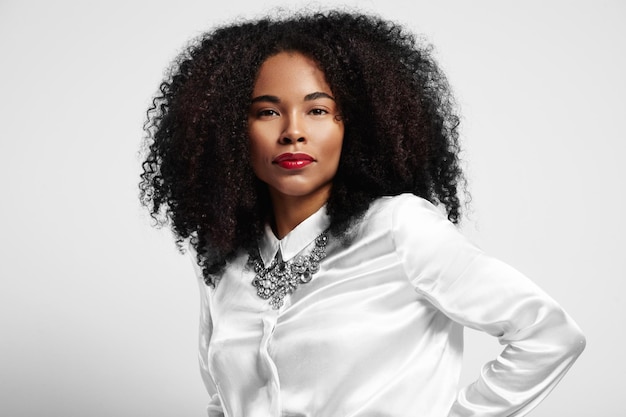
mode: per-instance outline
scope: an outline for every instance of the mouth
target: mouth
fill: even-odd
[[[315,161],[313,157],[307,154],[303,153],[285,153],[276,157],[272,162],[285,169],[300,169],[306,166]]]

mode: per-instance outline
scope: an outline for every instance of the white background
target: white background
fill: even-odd
[[[169,62],[188,39],[215,25],[240,16],[254,18],[280,2],[246,0],[202,1],[43,1],[0,0],[0,245],[0,416],[202,416],[206,399],[197,369],[196,354],[198,301],[196,284],[188,257],[178,254],[167,230],[154,230],[137,200],[140,143],[145,112]],[[626,415],[623,390],[626,385],[624,317],[626,268],[624,171],[626,98],[626,3],[618,1],[441,1],[374,0],[350,3],[402,23],[435,43],[437,58],[448,75],[464,117],[462,133],[473,204],[464,228],[483,248],[523,271],[555,298],[578,321],[588,337],[588,348],[556,390],[531,414],[536,417]],[[468,331],[465,382],[473,380],[482,364],[502,348],[493,339]]]

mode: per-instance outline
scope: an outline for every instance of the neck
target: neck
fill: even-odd
[[[281,239],[294,229],[297,226],[321,208],[326,202],[328,198],[328,193],[321,193],[313,196],[299,197],[288,196],[271,193],[271,199],[273,208],[274,220],[274,231],[279,240]]]

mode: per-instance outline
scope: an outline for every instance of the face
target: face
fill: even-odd
[[[315,199],[326,202],[339,162],[343,140],[344,129],[335,100],[322,72],[314,61],[299,53],[282,52],[267,59],[260,68],[254,88],[248,116],[248,127],[252,167],[258,178],[267,184],[273,199],[291,197]]]

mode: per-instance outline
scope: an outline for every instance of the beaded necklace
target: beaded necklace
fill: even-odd
[[[264,267],[257,247],[249,254],[248,265],[253,267],[256,274],[251,283],[257,290],[257,295],[263,299],[269,299],[269,302],[273,309],[278,309],[284,305],[284,299],[287,294],[293,293],[300,284],[305,284],[311,281],[313,274],[319,271],[319,262],[326,257],[326,246],[329,239],[326,230],[315,239],[315,245],[310,254],[306,255],[298,255],[291,260],[286,262],[282,260],[282,255],[279,249],[277,254],[268,267]]]

